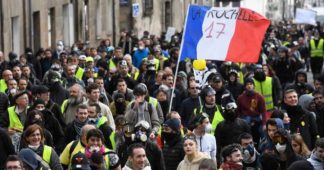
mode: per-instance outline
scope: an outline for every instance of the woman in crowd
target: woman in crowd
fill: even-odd
[[[311,155],[311,153],[304,141],[301,135],[299,134],[293,134],[291,137],[292,141],[291,139],[291,144],[294,152],[298,155],[306,159]]]
[[[202,160],[208,158],[208,155],[206,155],[201,152],[199,152],[197,144],[195,135],[191,134],[187,135],[189,136],[185,136],[184,141],[184,146],[185,156],[178,166],[177,170],[182,170],[195,169],[199,169],[199,166]]]
[[[41,158],[42,165],[46,164],[45,165],[47,164],[50,169],[55,170],[61,170],[63,169],[60,163],[59,158],[57,154],[53,148],[49,146],[44,144],[44,132],[42,127],[36,124],[31,124],[33,125],[28,126],[24,133],[23,137],[23,141],[27,144],[27,148],[31,149],[33,151],[38,155],[35,156]]]

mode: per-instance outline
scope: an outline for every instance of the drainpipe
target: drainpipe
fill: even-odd
[[[0,48],[2,52],[4,48],[4,39],[3,35],[4,37],[3,24],[3,12],[2,8],[3,10],[3,5],[2,0],[0,0],[0,35],[1,33],[0,38],[1,38],[0,41],[0,46],[1,44]]]
[[[29,37],[29,47],[33,49],[33,30],[32,15],[32,3],[31,1],[33,0],[29,0],[28,4],[29,6],[29,27],[30,25],[29,30],[30,28]]]
[[[112,0],[112,15],[113,19],[112,17],[113,27],[113,46],[115,46],[116,42],[116,28],[115,23],[116,25],[115,21],[116,23],[115,14],[115,0]]]

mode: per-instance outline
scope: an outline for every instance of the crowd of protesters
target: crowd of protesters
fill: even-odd
[[[290,22],[278,22],[271,25],[265,35],[258,64],[212,61],[206,61],[206,84],[197,83],[193,70],[191,58],[178,62],[182,33],[174,34],[170,42],[165,40],[165,35],[158,37],[145,31],[142,37],[135,37],[132,32],[122,32],[119,42],[114,47],[109,39],[102,40],[98,47],[90,47],[79,40],[70,48],[64,46],[64,42],[59,41],[53,49],[40,49],[36,51],[26,47],[24,54],[19,56],[12,52],[6,57],[0,50],[0,169],[51,169],[55,170],[68,169],[156,170],[213,170],[220,169],[227,170],[256,169],[271,170],[294,169],[324,169],[324,76],[322,72],[324,52],[324,26],[295,25]]]

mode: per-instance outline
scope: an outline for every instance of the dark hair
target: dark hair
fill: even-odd
[[[276,170],[280,169],[280,160],[278,156],[276,155],[278,154],[270,153],[263,153],[260,158],[260,162],[261,168],[263,170]]]
[[[241,140],[244,139],[253,139],[253,136],[249,133],[243,132],[238,138],[238,142],[241,143]]]
[[[321,90],[314,90],[312,93],[313,96],[318,94],[323,95],[323,91]]]
[[[280,118],[282,121],[284,118],[284,112],[282,110],[276,109],[272,112],[271,117],[272,118]]]
[[[117,84],[120,82],[125,82],[126,84],[126,80],[124,78],[120,78],[117,80]]]
[[[23,168],[23,163],[21,159],[16,155],[8,155],[6,162],[7,165],[7,162],[12,161],[18,161],[20,164],[21,168]]]
[[[194,141],[197,145],[196,136],[192,133],[188,133],[190,134],[186,134],[183,139],[183,143],[184,142],[189,139],[190,140]]]
[[[98,103],[92,103],[88,105],[90,106],[88,107],[95,107],[96,109],[97,114],[101,112],[101,109]]]
[[[266,123],[266,128],[268,128],[268,125],[276,126],[277,128],[277,123],[275,119],[276,118],[270,118],[272,119],[268,119]]]
[[[231,154],[237,151],[241,151],[242,149],[240,145],[235,143],[233,144],[231,144],[224,147],[221,152],[221,155],[224,161],[225,160],[226,162],[226,157],[230,156]]]
[[[42,112],[38,110],[34,110],[36,109],[29,111],[28,111],[24,126],[24,130],[25,129],[29,126],[35,123],[34,121],[35,115],[39,115],[42,119],[43,123],[44,121],[45,120]],[[30,109],[32,109],[31,107]]]
[[[199,170],[201,169],[216,170],[217,170],[217,167],[214,161],[215,160],[209,159],[204,159],[200,162],[199,166]]]
[[[99,129],[92,129],[90,130],[89,130],[86,136],[86,139],[88,142],[89,138],[94,137],[100,138],[102,141],[103,144],[105,142],[103,134]]]
[[[77,111],[78,113],[79,109],[87,109],[88,107],[88,105],[84,104],[79,104],[77,108]]]
[[[128,156],[132,156],[130,157],[134,156],[134,154],[133,152],[136,148],[137,149],[141,148],[145,150],[144,146],[140,143],[133,143],[135,144],[130,145],[127,149]]]
[[[316,140],[315,144],[315,148],[319,147],[324,149],[324,138],[320,138]]]
[[[89,94],[93,91],[91,90],[99,89],[99,87],[96,83],[93,83],[89,84],[86,88],[86,93],[90,93]]]
[[[165,73],[162,77],[162,80],[166,80],[168,77],[172,76],[174,79],[174,75],[169,73]]]

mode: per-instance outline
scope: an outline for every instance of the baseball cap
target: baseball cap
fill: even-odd
[[[73,156],[71,160],[71,169],[74,170],[86,170],[88,168],[89,164],[87,157],[81,152],[79,152]]]
[[[94,62],[94,61],[93,57],[86,57],[85,61],[88,62]]]
[[[86,60],[86,56],[84,55],[80,55],[79,58],[79,60]]]

